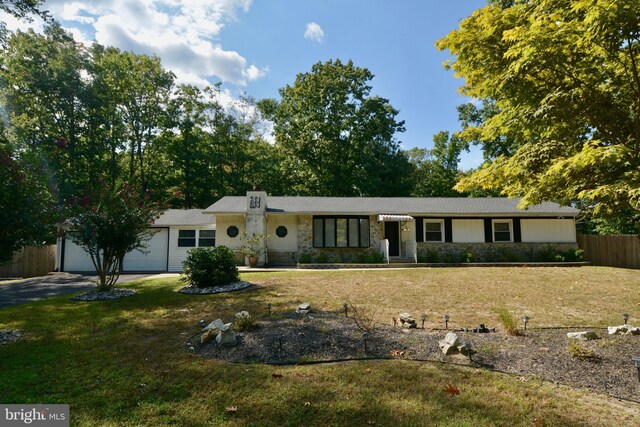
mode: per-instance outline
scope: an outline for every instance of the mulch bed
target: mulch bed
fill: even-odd
[[[640,387],[632,356],[640,354],[640,336],[608,336],[606,329],[593,329],[602,339],[579,343],[593,351],[595,357],[582,359],[571,356],[566,348],[570,342],[565,333],[584,329],[531,329],[523,336],[509,336],[500,331],[480,334],[469,332],[455,331],[463,342],[469,339],[475,352],[471,361],[462,355],[444,356],[437,343],[450,331],[425,328],[408,330],[388,325],[378,325],[369,334],[365,351],[362,331],[357,328],[354,321],[336,313],[322,312],[306,316],[293,313],[259,320],[255,331],[237,332],[238,341],[236,346],[221,346],[213,342],[201,344],[197,335],[186,345],[202,357],[218,359],[236,363],[301,364],[365,358],[398,358],[466,364],[519,375],[522,382],[534,377],[557,383],[583,388],[620,398],[639,401]]]

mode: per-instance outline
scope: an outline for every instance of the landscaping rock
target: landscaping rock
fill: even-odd
[[[444,355],[450,355],[459,353],[460,351],[459,347],[465,348],[464,347],[459,338],[457,334],[451,332],[447,333],[444,339],[439,341],[439,346]]]
[[[225,325],[223,321],[220,319],[216,319],[204,328],[204,330],[212,330],[217,331],[221,330],[224,326]]]
[[[180,293],[189,294],[212,294],[228,292],[237,291],[247,288],[252,285],[247,282],[241,281],[239,282],[235,282],[226,286],[212,287],[198,288],[200,287],[190,286],[184,287],[179,290]]]
[[[89,291],[71,298],[72,300],[87,301],[113,300],[135,295],[136,291],[131,289],[119,288],[114,288],[107,291],[102,292],[98,292],[94,290]]]
[[[0,345],[3,345],[12,343],[16,341],[21,338],[22,338],[23,334],[22,332],[15,330],[0,330]]]
[[[417,328],[417,323],[410,313],[400,313],[399,316],[402,328],[409,329]]]
[[[221,331],[216,337],[215,339],[218,344],[223,345],[232,345],[236,343],[236,335],[233,331],[229,331],[225,330],[226,331]]]
[[[608,331],[609,335],[640,335],[640,328],[628,325],[622,325],[618,326],[610,326],[608,327]]]
[[[567,338],[580,340],[585,341],[599,339],[599,337],[595,332],[591,331],[585,331],[581,332],[571,332],[567,333]]]
[[[215,339],[217,334],[215,330],[211,329],[207,329],[201,336],[201,344],[204,344],[214,339]]]
[[[308,314],[310,311],[311,313],[311,306],[309,302],[304,302],[297,307],[296,312],[297,313],[304,314]]]

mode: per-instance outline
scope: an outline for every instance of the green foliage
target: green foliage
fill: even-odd
[[[575,358],[582,359],[593,359],[597,358],[597,357],[593,350],[581,343],[576,339],[571,339],[567,346],[567,350],[570,355]]]
[[[449,133],[443,131],[433,136],[434,148],[430,150],[419,148],[414,148],[408,151],[409,161],[414,168],[414,176],[415,186],[412,195],[422,197],[460,197],[464,195],[453,189],[458,179],[458,166],[460,154],[465,147],[461,140],[456,137],[449,138]]]
[[[43,172],[43,168],[38,158],[28,153],[14,153],[10,146],[2,141],[4,133],[0,124],[0,210],[2,217],[0,224],[0,264],[11,260],[13,253],[24,246],[33,245],[40,245],[55,241],[55,229],[53,225],[55,220],[56,208],[55,202],[47,184],[47,179]]]
[[[305,253],[300,254],[298,262],[302,264],[309,264],[313,262],[312,256],[308,253],[305,252]]]
[[[233,326],[235,330],[242,331],[250,331],[256,329],[258,325],[255,317],[250,315],[246,316],[236,316],[234,322]]]
[[[456,59],[447,66],[466,82],[460,93],[483,101],[492,111],[477,121],[472,120],[465,131],[467,141],[491,142],[504,138],[506,150],[492,150],[484,167],[457,183],[456,190],[467,191],[473,188],[501,189],[503,194],[512,197],[522,196],[521,208],[550,199],[565,204],[580,201],[589,207],[598,218],[625,210],[640,211],[640,70],[640,16],[637,12],[637,0],[588,0],[566,1],[534,0],[511,2],[493,2],[461,22],[460,27],[436,43],[439,50],[447,49]]]
[[[234,252],[225,246],[216,246],[218,247],[196,248],[189,251],[187,257],[183,263],[183,272],[180,278],[181,281],[186,283],[190,286],[201,287],[199,288],[208,287],[225,286],[240,280]]]
[[[431,263],[438,263],[440,258],[439,253],[437,250],[431,250],[427,252],[425,256],[424,262]]]
[[[95,188],[91,195],[81,199],[76,199],[68,209],[68,227],[67,236],[76,244],[82,248],[89,254],[98,276],[98,290],[105,291],[114,286],[122,270],[122,263],[125,255],[134,250],[144,251],[147,242],[155,232],[149,228],[160,212],[159,206],[153,203],[126,184],[114,189],[102,182],[99,187]]]
[[[508,335],[521,335],[522,333],[517,326],[517,320],[515,316],[504,306],[499,307],[494,310],[498,316],[500,322],[504,328]]]
[[[240,249],[240,253],[248,257],[259,257],[264,253],[265,249],[264,243],[268,236],[262,233],[255,233],[249,236],[249,235],[243,233],[242,237],[243,245]]]
[[[332,259],[332,258],[329,253],[325,251],[321,251],[318,255],[315,260],[316,263],[322,263],[320,264],[330,263]]]
[[[374,250],[368,250],[366,251],[362,251],[354,253],[351,259],[351,263],[360,263],[379,264],[384,262],[384,256],[380,253]]]
[[[396,133],[404,131],[404,122],[396,120],[398,111],[392,107],[387,99],[370,95],[373,74],[365,68],[356,67],[351,61],[343,63],[339,60],[314,64],[310,72],[298,74],[293,85],[280,89],[280,103],[273,100],[264,100],[259,103],[265,115],[274,121],[276,146],[282,157],[282,169],[288,176],[289,187],[284,189],[285,193],[300,195],[346,196],[395,196],[408,195],[412,185],[410,181],[411,168],[395,137]]]

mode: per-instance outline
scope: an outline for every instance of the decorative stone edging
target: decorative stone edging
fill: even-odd
[[[0,330],[0,345],[10,344],[22,338],[24,334],[20,331],[16,330]]]
[[[249,282],[239,281],[226,286],[200,288],[193,286],[189,286],[181,288],[178,292],[185,294],[212,294],[242,290],[252,285]]]
[[[389,268],[443,267],[578,267],[591,265],[590,262],[580,261],[582,262],[498,262],[476,263],[397,263],[393,262],[389,263],[379,264],[367,263],[369,264],[353,263],[310,263],[306,264],[296,263],[296,269],[334,269]]]
[[[95,290],[89,291],[71,298],[72,300],[87,301],[113,300],[135,295],[137,292],[131,289],[121,288],[115,288],[108,291],[99,292]]]

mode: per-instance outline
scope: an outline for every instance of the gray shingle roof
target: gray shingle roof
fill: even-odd
[[[499,198],[423,198],[401,197],[290,197],[268,196],[267,203],[267,213],[301,214],[407,214],[416,216],[425,215],[462,215],[462,216],[491,214],[498,215],[536,216],[565,216],[574,217],[580,212],[577,208],[563,207],[556,203],[548,202],[530,207],[526,210],[517,209],[519,199]],[[205,213],[222,214],[244,213],[246,209],[246,196],[226,196],[206,209]]]
[[[209,214],[204,214],[202,209],[166,209],[154,222],[154,226],[191,225],[215,225],[215,217]]]

